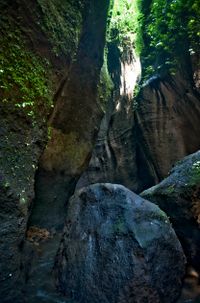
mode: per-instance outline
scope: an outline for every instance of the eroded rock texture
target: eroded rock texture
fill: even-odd
[[[84,13],[83,27],[77,52],[76,57],[65,80],[62,84],[56,96],[56,102],[55,107],[49,122],[51,131],[50,138],[42,156],[39,166],[40,166],[37,181],[38,196],[33,209],[31,221],[42,226],[46,225],[41,214],[54,213],[50,207],[49,209],[49,199],[53,200],[50,203],[56,205],[55,200],[63,205],[67,195],[65,191],[70,191],[71,183],[74,183],[87,166],[92,150],[96,134],[98,131],[102,116],[102,112],[97,101],[97,87],[99,80],[100,72],[103,61],[103,54],[105,42],[106,19],[109,1],[105,0],[103,1],[86,1]],[[47,196],[42,197],[40,182],[42,184],[44,179],[48,180],[46,185],[50,188],[44,192]],[[54,186],[51,198],[49,194],[55,181],[55,177],[57,180],[58,190]],[[63,191],[64,201],[62,197],[56,198]],[[54,227],[58,224],[50,223]]]
[[[137,106],[135,107],[133,99],[129,99],[126,91],[123,96],[115,90],[108,119],[108,112],[102,123],[101,129],[105,130],[105,121],[107,121],[107,127],[106,132],[101,131],[88,169],[79,182],[78,187],[97,182],[109,182],[120,183],[137,192],[147,188],[161,181],[168,173],[174,163],[189,154],[197,151],[200,147],[199,126],[200,128],[200,97],[197,76],[199,72],[194,70],[195,82],[187,69],[172,77],[166,76],[154,76],[141,88],[139,96],[137,98]],[[121,70],[118,64],[114,82],[119,86],[120,80]],[[133,68],[137,74],[137,67],[132,61]]]
[[[177,77],[162,79],[157,77],[150,80],[148,84],[144,86],[139,97],[138,108],[136,112],[137,136],[138,151],[142,160],[138,165],[140,165],[138,177],[142,180],[147,181],[145,187],[149,184],[148,180],[149,176],[156,183],[166,177],[170,169],[175,162],[183,157],[196,151],[200,148],[199,125],[200,127],[200,96],[197,90],[187,79],[177,74]]]
[[[73,188],[76,179],[86,166],[93,144],[94,136],[98,129],[101,118],[101,111],[96,101],[98,81],[103,58],[108,0],[102,1],[19,1],[1,1],[0,8],[3,16],[0,21],[1,27],[0,39],[4,52],[0,52],[5,64],[1,70],[8,73],[9,86],[0,92],[0,128],[1,142],[0,167],[0,185],[1,189],[0,200],[1,234],[0,286],[0,302],[18,302],[22,303],[25,299],[29,302],[50,301],[55,300],[50,293],[54,286],[50,276],[59,240],[54,230],[62,230],[64,219],[64,205]],[[46,91],[46,83],[50,83],[50,99],[54,99],[55,106],[50,124],[47,125],[53,104],[45,112],[46,104],[49,100],[42,97]],[[21,295],[21,289],[25,278],[30,284],[24,290],[30,289],[26,295]],[[29,223],[28,240],[24,246],[28,218],[30,214],[30,210],[34,210]],[[45,284],[47,280],[49,294],[38,289],[39,284],[43,290]],[[0,83],[2,89],[7,82]],[[31,260],[34,265],[30,271]],[[38,162],[42,155],[42,159],[38,167]],[[34,177],[37,171],[36,182]],[[35,196],[34,207],[32,202]],[[28,69],[25,74],[24,67]],[[29,95],[23,95],[24,91]],[[32,102],[32,96],[36,97]]]
[[[122,184],[135,191],[139,191],[140,185],[138,178],[138,174],[136,146],[136,132],[134,114],[133,91],[137,81],[139,80],[140,74],[140,62],[133,49],[128,49],[127,52],[121,55],[116,45],[108,45],[108,66],[110,74],[114,84],[113,96],[112,99],[108,101],[106,112],[101,124],[101,126],[97,141],[89,167],[78,182],[77,188],[97,182],[112,182]]]
[[[55,265],[55,275],[59,289],[68,299],[72,299],[78,303],[97,303],[102,302],[107,303],[128,302],[132,303],[157,302],[167,303],[174,302],[179,293],[184,272],[184,256],[179,242],[172,228],[166,215],[155,205],[141,198],[122,186],[109,184],[97,184],[81,189],[68,202],[66,223],[63,238],[58,253]]]
[[[102,111],[97,101],[97,88],[102,64],[105,41],[106,23],[109,0],[85,1],[83,17],[83,24],[76,56],[72,64],[68,74],[55,97],[55,107],[49,122],[50,128],[50,138],[39,163],[39,167],[35,189],[36,196],[29,221],[29,231],[34,230],[35,225],[40,230],[48,232],[51,235],[41,243],[38,240],[40,249],[32,245],[32,251],[27,240],[25,254],[30,256],[30,263],[32,263],[32,267],[27,276],[26,295],[28,298],[28,302],[36,302],[41,299],[47,302],[57,296],[52,273],[53,262],[58,248],[66,211],[65,209],[68,198],[73,192],[76,181],[87,165],[92,151],[96,133],[97,133],[102,117]]]
[[[159,184],[143,192],[141,196],[157,204],[160,208],[166,212],[172,222],[177,235],[181,242],[188,260],[189,264],[194,266],[199,272],[200,268],[200,249],[199,245],[200,237],[200,230],[199,226],[200,220],[200,204],[199,206],[200,198],[200,152],[198,152],[188,156],[179,162],[177,164],[172,170],[169,176]]]
[[[34,196],[34,176],[38,159],[40,155],[42,146],[44,145],[44,130],[37,127],[33,129],[23,115],[19,115],[19,120],[14,119],[15,114],[6,112],[6,116],[0,118],[1,139],[0,148],[1,146],[0,159],[0,245],[1,256],[0,261],[0,302],[12,302],[20,291],[21,283],[22,283],[20,278],[22,261],[21,259],[22,249],[24,239],[30,204]],[[3,115],[4,110],[0,111]]]

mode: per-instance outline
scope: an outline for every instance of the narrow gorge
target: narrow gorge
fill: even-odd
[[[5,303],[194,303],[200,302],[200,149],[200,0],[124,0],[0,0],[0,173],[0,302]]]

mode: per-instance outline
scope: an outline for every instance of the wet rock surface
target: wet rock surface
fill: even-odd
[[[127,302],[141,303],[145,302],[154,303],[158,302],[167,303],[174,302],[179,294],[181,286],[181,280],[184,274],[184,266],[185,260],[181,246],[172,228],[166,215],[155,205],[143,199],[122,186],[109,184],[95,184],[79,190],[70,200],[67,209],[66,225],[54,268],[58,288],[68,299],[72,299],[78,303],[101,303]]]

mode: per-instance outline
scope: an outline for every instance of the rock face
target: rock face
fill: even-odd
[[[139,180],[145,179],[145,181],[149,179],[154,180],[154,185],[166,177],[173,164],[187,155],[197,151],[200,147],[200,138],[198,134],[200,125],[200,96],[197,90],[189,81],[186,77],[177,73],[176,77],[163,79],[158,77],[152,79],[147,85],[143,87],[139,96],[138,109],[136,113],[137,137],[138,151],[142,160],[140,161]],[[148,180],[146,185],[149,185]]]
[[[107,12],[109,0],[99,1],[73,1],[51,0],[47,2],[43,1],[0,1],[1,14],[8,17],[0,20],[1,28],[0,41],[2,46],[0,52],[0,68],[1,72],[0,83],[0,133],[1,137],[0,166],[0,201],[1,233],[2,239],[0,243],[1,256],[0,265],[0,302],[23,302],[26,296],[21,296],[22,285],[25,279],[29,281],[29,287],[28,302],[32,302],[31,295],[36,302],[42,300],[51,301],[50,297],[42,293],[40,298],[36,297],[37,289],[36,284],[46,279],[50,289],[55,291],[50,280],[51,267],[56,253],[59,241],[59,236],[52,237],[58,229],[62,230],[64,219],[64,211],[67,198],[73,189],[74,183],[87,164],[93,145],[94,136],[98,129],[102,114],[96,99],[100,71],[103,60]],[[43,233],[49,237],[41,237],[42,244],[36,250],[36,245],[29,249],[30,244],[25,242],[27,225],[29,225],[29,236],[32,230],[37,231],[40,237]],[[29,264],[33,260],[34,268],[29,274]],[[45,149],[45,154],[42,159],[42,164],[37,165]],[[47,124],[52,113],[51,125]],[[33,213],[28,224],[31,209]],[[35,269],[40,268],[41,272]]]
[[[155,205],[141,198],[122,186],[109,184],[95,184],[80,190],[70,199],[67,210],[66,225],[54,268],[58,287],[68,300],[79,303],[117,303],[121,302],[140,303],[146,302],[151,303],[161,302],[166,303],[174,302],[179,294],[182,278],[184,274],[184,256],[179,242],[165,214]]]
[[[1,18],[1,28],[0,41],[1,45],[0,56],[0,68],[2,72],[0,79],[0,142],[0,233],[0,250],[1,254],[0,263],[0,302],[17,302],[17,298],[20,294],[23,278],[21,274],[23,269],[22,260],[22,253],[30,208],[34,195],[35,174],[37,169],[39,159],[47,142],[47,122],[52,104],[45,93],[49,90],[45,83],[50,83],[52,92],[47,96],[51,98],[69,66],[69,60],[64,56],[57,56],[52,50],[51,42],[47,32],[39,26],[45,23],[43,12],[37,1],[31,1],[27,2],[16,0],[12,1],[1,1],[0,8],[2,15],[7,16],[5,19]],[[60,27],[60,21],[56,19],[56,24]],[[64,36],[67,41],[69,37]],[[44,61],[49,63],[48,67]]]
[[[132,190],[139,192],[159,182],[166,177],[173,164],[187,155],[197,151],[200,147],[200,138],[198,134],[200,126],[200,100],[199,87],[195,86],[191,78],[183,72],[181,75],[178,71],[174,77],[166,77],[154,76],[142,87],[140,93],[137,98],[137,106],[134,108],[133,100],[129,100],[126,93],[124,96],[118,94],[118,108],[116,108],[115,93],[112,101],[112,113],[111,111],[108,122],[108,115],[104,118],[101,128],[105,130],[105,119],[107,122],[107,130],[103,132],[101,130],[88,170],[84,174],[78,185],[79,187],[93,183],[100,182],[110,182],[123,184]],[[120,68],[117,73],[120,74]]]
[[[166,212],[172,222],[177,235],[181,242],[189,263],[191,265],[199,271],[200,269],[200,249],[199,245],[200,237],[200,168],[200,151],[186,157],[173,168],[170,175],[159,184],[143,192],[141,196],[157,204],[160,208]]]
[[[110,74],[114,84],[113,98],[108,101],[106,112],[101,124],[100,130],[96,144],[89,167],[84,173],[77,185],[77,188],[94,183],[103,182],[108,182],[122,184],[135,191],[140,191],[140,186],[138,176],[137,158],[136,151],[136,141],[133,96],[133,90],[140,76],[140,63],[138,58],[133,49],[129,49],[126,54],[120,55],[116,45],[108,48],[108,66]]]
[[[40,230],[44,230],[50,235],[46,240],[39,244],[40,249],[33,244],[30,261],[32,268],[28,274],[25,290],[29,302],[37,302],[41,300],[48,302],[57,296],[55,285],[52,275],[52,269],[54,260],[59,246],[60,238],[64,224],[66,203],[69,197],[72,193],[77,179],[84,170],[88,163],[93,147],[95,135],[98,131],[102,117],[102,111],[98,103],[97,90],[103,58],[106,28],[107,12],[109,4],[109,0],[95,0],[91,1],[84,1],[83,20],[82,29],[76,55],[69,72],[60,87],[55,97],[55,107],[49,122],[50,128],[50,137],[43,154],[40,160],[35,189],[35,199],[29,221],[29,227],[31,232],[36,227]],[[29,242],[24,252],[26,256],[29,248]]]
[[[42,146],[44,145],[44,129],[39,129],[38,127],[32,128],[24,117],[19,115],[22,120],[18,119],[13,120],[14,114],[7,114],[3,115],[4,111],[0,105],[0,111],[2,115],[0,119],[0,128],[2,133],[0,147],[0,235],[0,250],[1,254],[0,263],[0,302],[17,302],[15,298],[20,292],[20,277],[22,262],[21,258],[22,254],[22,250],[27,222],[30,203],[34,196],[34,176]]]
[[[61,213],[63,213],[63,207],[69,195],[68,193],[77,179],[87,166],[93,148],[95,137],[99,128],[103,113],[97,101],[97,86],[99,82],[101,68],[103,63],[103,56],[105,41],[106,23],[109,0],[99,1],[86,1],[85,6],[82,30],[75,59],[72,64],[68,75],[62,84],[56,96],[56,102],[55,107],[49,122],[50,128],[50,138],[39,163],[39,171],[37,183],[40,188],[36,187],[36,199],[31,217],[31,224],[47,227],[41,215],[46,215],[50,213],[54,213],[48,204],[50,203],[55,206],[61,203]],[[43,186],[43,182],[46,182],[49,189],[44,192],[40,190]],[[52,185],[56,178],[58,186],[53,188],[52,196],[48,195],[52,190]],[[57,229],[57,224],[51,220],[51,226]],[[60,196],[60,192],[63,192],[63,197]],[[58,220],[63,220],[64,216]]]

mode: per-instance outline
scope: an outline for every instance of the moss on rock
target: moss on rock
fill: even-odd
[[[53,46],[53,50],[57,56],[63,54],[71,56],[75,54],[80,36],[82,22],[81,9],[83,5],[82,5],[80,1],[75,1],[70,0],[66,1],[58,0],[52,0],[48,1],[42,0],[36,0],[39,6],[42,13],[41,25],[43,30],[47,35]]]
[[[9,112],[11,111],[17,113],[19,109],[32,123],[36,123],[38,118],[45,120],[47,118],[53,104],[51,87],[49,79],[50,79],[50,69],[48,61],[35,54],[30,50],[27,49],[25,41],[20,30],[4,23],[1,25],[2,35],[0,35],[0,42],[1,46],[0,53],[0,85],[1,91],[0,98],[1,96],[0,105]]]

